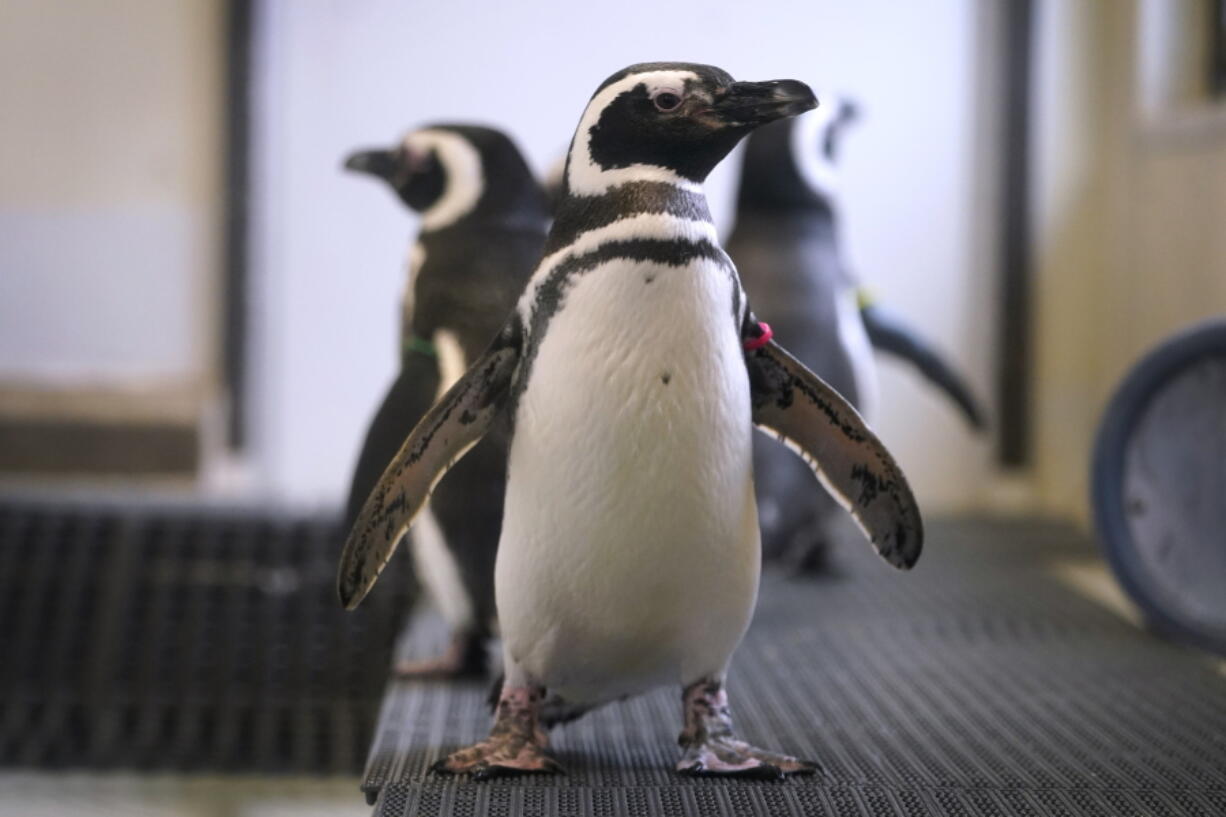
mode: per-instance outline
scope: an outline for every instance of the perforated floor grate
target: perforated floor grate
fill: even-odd
[[[1226,677],[1213,658],[1156,640],[1077,592],[1056,577],[1056,564],[1096,557],[1086,540],[1061,527],[986,522],[933,523],[925,556],[912,574],[895,574],[866,552],[840,553],[842,578],[810,583],[767,577],[753,628],[733,661],[730,698],[739,729],[748,740],[822,761],[823,774],[777,784],[683,779],[671,772],[680,722],[678,691],[668,690],[616,705],[555,731],[554,746],[570,774],[477,783],[428,775],[427,767],[452,747],[483,737],[490,721],[483,707],[484,685],[390,684],[363,786],[383,817],[450,815],[610,815],[764,815],[1102,815],[1199,815],[1226,815]],[[425,653],[439,633],[428,626],[416,629],[402,649]]]
[[[360,771],[369,744],[395,634],[407,603],[406,561],[388,567],[396,573],[369,607],[347,615],[335,599],[334,578],[340,539],[332,520],[285,519],[252,512],[65,507],[0,501],[0,758],[0,766],[349,773]]]

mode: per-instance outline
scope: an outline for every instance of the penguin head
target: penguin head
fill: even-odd
[[[492,128],[472,125],[444,124],[411,131],[393,148],[356,151],[343,163],[346,169],[373,175],[384,180],[407,206],[422,215],[422,230],[440,229],[475,214],[496,217],[503,215],[544,215],[546,208],[543,192],[519,150],[505,133]]]
[[[828,102],[819,109],[790,120],[772,123],[756,131],[747,141],[743,159],[738,203],[739,207],[766,209],[821,209],[833,211],[838,188],[835,165],[843,134],[859,117],[859,107],[850,100],[834,94],[823,94],[822,98]]]
[[[568,156],[565,184],[566,193],[580,196],[599,195],[613,186],[628,181],[655,181],[695,188],[744,136],[764,124],[813,109],[818,103],[808,86],[798,81],[739,82],[717,67],[684,63],[645,63],[628,67],[608,78],[595,92],[581,119]]]
[[[373,149],[357,151],[348,156],[344,164],[346,169],[375,176],[387,182],[406,205],[418,213],[426,210],[442,196],[447,180],[447,175],[437,150],[429,143],[434,141],[427,130],[408,133],[401,143],[389,149]]]

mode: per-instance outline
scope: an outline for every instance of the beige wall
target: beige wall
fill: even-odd
[[[167,383],[208,384],[215,376],[221,174],[222,4],[209,0],[4,0],[0,5],[0,310],[0,384],[14,380],[97,385]]]
[[[1184,84],[1167,84],[1174,92],[1156,104],[1154,89],[1166,82],[1154,80],[1143,54],[1171,27],[1153,23],[1165,9],[1177,18],[1189,0],[1042,0],[1039,10],[1034,142],[1037,175],[1035,188],[1037,313],[1035,498],[1040,509],[1086,520],[1088,514],[1087,483],[1093,436],[1106,402],[1124,374],[1150,346],[1172,332],[1204,318],[1226,314],[1226,106],[1189,102]]]

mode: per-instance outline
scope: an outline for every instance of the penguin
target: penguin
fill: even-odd
[[[621,70],[601,84],[584,109],[570,146],[561,198],[540,264],[497,339],[414,428],[358,515],[339,564],[337,592],[350,610],[362,600],[447,466],[509,414],[513,432],[495,583],[505,670],[489,738],[440,759],[434,771],[482,778],[502,774],[561,771],[548,746],[548,705],[557,702],[577,713],[663,685],[680,686],[683,721],[677,770],[684,774],[775,778],[816,771],[817,764],[745,743],[734,732],[725,679],[730,659],[748,626],[756,602],[761,556],[753,485],[751,437],[755,425],[794,448],[858,521],[881,556],[899,569],[914,566],[923,546],[922,520],[909,485],[887,450],[846,401],[773,341],[770,327],[751,312],[733,264],[718,242],[701,184],[717,163],[753,128],[815,107],[813,92],[799,81],[739,82],[717,67],[685,63],[644,63]]]
[[[751,300],[763,314],[769,314],[777,338],[871,421],[879,398],[874,348],[905,356],[952,396],[975,428],[983,427],[982,413],[966,385],[920,337],[870,299],[846,265],[841,251],[836,158],[844,130],[858,118],[858,108],[850,99],[822,93],[823,106],[798,118],[777,121],[755,131],[746,141],[736,199],[736,219],[726,245]],[[827,495],[813,492],[805,465],[762,438],[754,446],[756,486],[765,557],[807,574],[826,570],[829,547],[846,535],[842,509]]]
[[[400,370],[369,425],[352,478],[345,518],[347,530],[409,432],[494,338],[518,299],[541,253],[549,220],[544,194],[516,145],[502,132],[485,126],[445,124],[414,130],[392,149],[362,150],[347,157],[346,169],[376,176],[389,184],[402,202],[420,215],[420,231],[411,249],[401,314]],[[440,482],[413,535],[415,570],[451,628],[450,646],[437,658],[397,663],[395,673],[405,677],[463,677],[484,675],[494,617],[494,561],[502,517],[508,429],[499,426]]]

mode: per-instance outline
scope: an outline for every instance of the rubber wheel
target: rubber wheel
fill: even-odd
[[[1226,654],[1226,320],[1216,320],[1190,328],[1162,342],[1134,367],[1108,404],[1097,435],[1092,463],[1091,498],[1099,541],[1122,586],[1143,611],[1152,630]]]

